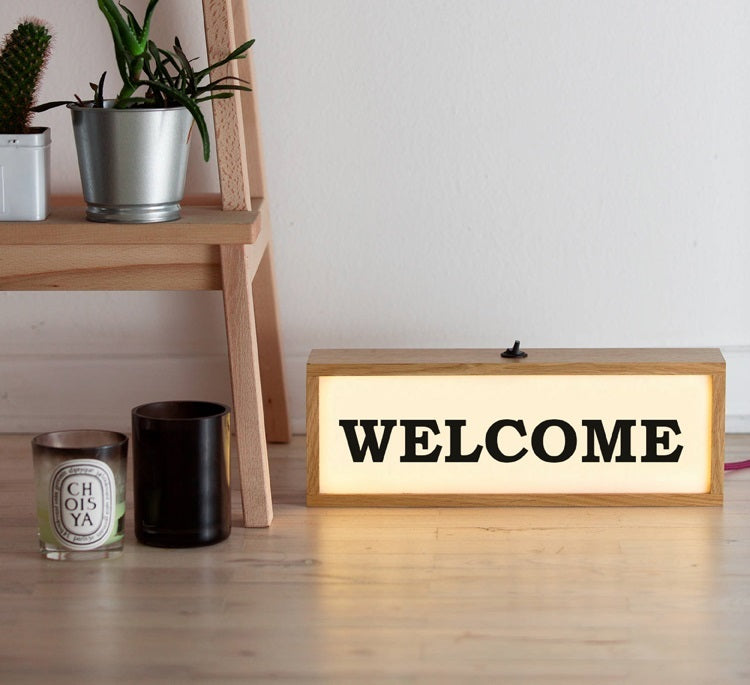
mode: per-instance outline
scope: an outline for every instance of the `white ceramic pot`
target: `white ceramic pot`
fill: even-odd
[[[0,134],[0,221],[38,221],[46,219],[49,213],[50,181],[50,155],[51,137],[49,128],[37,128],[26,134]]]

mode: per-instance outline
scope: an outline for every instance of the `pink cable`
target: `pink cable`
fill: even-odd
[[[738,470],[748,468],[750,467],[750,460],[743,460],[745,461],[733,462],[725,463],[724,468],[725,471]]]

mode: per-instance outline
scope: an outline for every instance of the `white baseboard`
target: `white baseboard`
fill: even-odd
[[[94,356],[58,355],[0,355],[0,432],[40,432],[65,428],[86,427],[129,431],[131,408],[141,403],[169,399],[202,399],[232,404],[227,358],[223,355],[145,356],[99,354]],[[729,433],[750,433],[750,345],[721,348],[727,362],[727,411],[726,428]],[[305,430],[305,368],[308,352],[285,354],[285,369],[292,431],[302,435]]]
[[[750,433],[750,416],[742,415],[744,416],[728,415],[726,417],[726,433]]]
[[[727,346],[721,348],[726,361],[727,371],[726,400],[726,433],[750,433],[750,346]]]
[[[223,355],[147,356],[127,355],[100,355],[88,356],[66,355],[0,355],[0,432],[26,432],[33,433],[80,427],[130,431],[130,410],[141,403],[173,399],[197,399],[231,404],[231,390],[227,358]],[[305,433],[305,367],[307,355],[286,355],[285,366],[292,430],[296,435]]]
[[[104,428],[123,431],[130,431],[130,412],[133,407],[146,402],[174,399],[195,399],[231,403],[231,396],[227,360],[222,356],[155,357],[113,356],[45,356],[20,355],[16,356],[0,356],[0,432],[40,432],[70,428]]]
[[[284,369],[285,373],[291,428],[293,435],[304,435],[306,431],[306,365],[309,352],[293,354],[285,354]]]

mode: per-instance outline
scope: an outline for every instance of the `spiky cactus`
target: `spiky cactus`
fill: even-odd
[[[20,134],[28,132],[34,104],[42,73],[50,51],[51,35],[45,24],[35,18],[22,21],[6,38],[0,56],[0,133]]]

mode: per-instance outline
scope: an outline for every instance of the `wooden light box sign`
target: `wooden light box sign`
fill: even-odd
[[[725,361],[717,349],[530,349],[526,358],[503,359],[500,350],[313,350],[307,365],[307,505],[372,506],[713,505],[722,504],[725,394]]]

